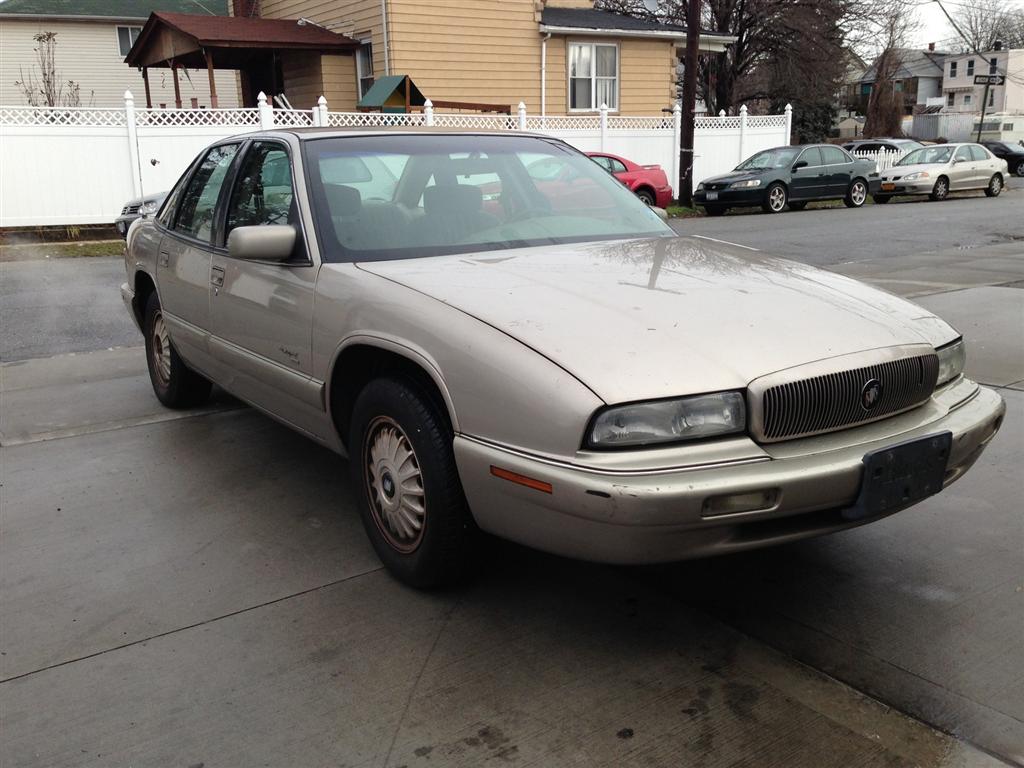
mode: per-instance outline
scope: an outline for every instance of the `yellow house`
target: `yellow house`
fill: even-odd
[[[656,115],[676,101],[675,72],[685,41],[686,29],[593,9],[593,0],[339,0],[262,0],[259,5],[262,18],[285,19],[330,30],[360,43],[353,55],[292,54],[280,61],[284,95],[295,107],[310,108],[323,93],[331,110],[352,111],[378,76],[408,75],[424,95],[432,100],[503,105],[513,109],[523,101],[531,114],[558,115],[595,113],[604,102],[612,113],[627,115]],[[720,52],[735,39],[718,33],[701,33],[701,52]]]

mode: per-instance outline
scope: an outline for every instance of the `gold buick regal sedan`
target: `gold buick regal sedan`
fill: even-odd
[[[560,141],[542,136],[431,131],[297,131],[260,132],[219,142],[201,153],[154,215],[135,222],[129,231],[123,299],[144,335],[149,371],[157,398],[172,409],[197,405],[209,394],[212,382],[348,459],[366,533],[394,576],[421,588],[451,582],[463,574],[483,531],[553,553],[612,563],[651,563],[743,550],[841,530],[885,517],[938,492],[966,472],[999,428],[1006,408],[997,394],[964,377],[965,346],[957,331],[925,309],[847,278],[744,249],[676,235],[660,217],[590,159]]]

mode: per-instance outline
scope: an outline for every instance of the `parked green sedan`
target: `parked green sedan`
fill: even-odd
[[[694,191],[694,203],[704,207],[708,215],[723,215],[729,208],[760,206],[766,213],[779,213],[788,206],[791,210],[802,210],[809,201],[842,199],[847,207],[856,208],[863,205],[868,195],[878,191],[879,179],[874,160],[854,157],[841,148],[831,145],[797,145],[773,148],[759,152],[746,160],[729,173],[704,179]]]

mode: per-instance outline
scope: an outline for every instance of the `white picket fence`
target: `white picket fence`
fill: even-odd
[[[876,151],[855,151],[850,153],[856,157],[869,159],[875,162],[877,172],[885,171],[892,167],[901,158],[904,153],[892,150],[880,150]]]
[[[380,127],[433,126],[469,130],[527,130],[562,139],[582,151],[612,153],[645,165],[662,165],[674,189],[679,176],[681,113],[678,104],[664,116],[617,116],[602,108],[597,116],[529,116],[523,103],[513,115],[442,113],[427,105],[422,113],[403,114],[330,111],[324,97],[310,110],[275,109],[261,93],[257,108],[178,110],[136,108],[131,94],[126,92],[124,108],[0,107],[0,227],[97,224],[112,222],[128,199],[169,189],[194,157],[208,144],[228,136],[277,127]],[[789,143],[792,114],[788,107],[784,115],[748,116],[744,106],[739,116],[698,117],[695,125],[694,182],[727,171],[755,151]]]

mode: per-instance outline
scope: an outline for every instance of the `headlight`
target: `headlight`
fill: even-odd
[[[703,182],[699,182],[697,186],[695,191],[699,191],[705,188],[703,187],[705,186]]]
[[[740,181],[730,184],[730,188],[736,189],[743,188],[751,188],[760,186],[762,180],[758,179],[749,179],[751,180]]]
[[[675,399],[646,402],[612,407],[600,412],[593,420],[587,438],[588,447],[596,448],[632,447],[674,442],[744,432],[746,424],[746,412],[743,394],[739,392],[722,392]]]
[[[150,215],[156,212],[159,207],[159,202],[155,200],[145,202],[140,206],[139,213],[142,215]]]
[[[951,381],[962,374],[965,366],[966,356],[966,349],[964,340],[960,339],[937,350],[939,366],[937,381],[937,386],[941,386]]]
[[[929,173],[923,171],[909,174],[903,177],[903,180],[907,181],[911,181],[929,178]]]

